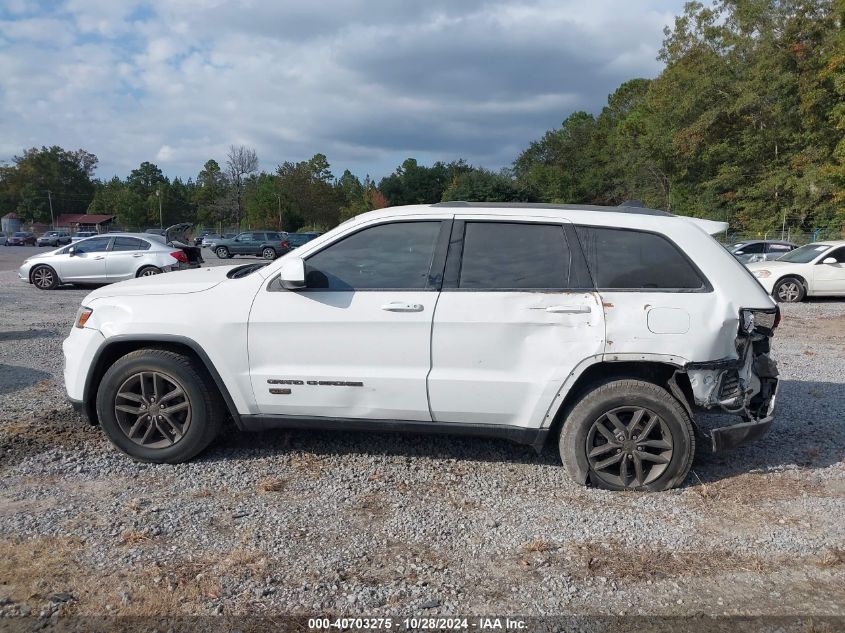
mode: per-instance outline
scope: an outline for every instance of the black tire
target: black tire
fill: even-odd
[[[801,280],[795,277],[784,277],[775,284],[772,294],[776,301],[787,303],[796,303],[801,302],[805,298],[806,292],[805,286]]]
[[[96,406],[98,418],[105,433],[114,445],[135,460],[156,463],[181,463],[189,460],[205,449],[217,437],[225,418],[225,406],[216,388],[203,367],[190,357],[167,350],[155,349],[142,349],[130,353],[116,361],[104,375],[97,392]],[[126,398],[122,393],[132,393],[133,385],[137,385],[140,392],[146,393],[145,403]],[[189,404],[176,412],[167,411],[155,402],[178,402],[170,407],[175,411],[184,401]],[[177,387],[182,391],[176,398],[167,398]],[[120,406],[137,410],[133,413],[116,409]],[[173,431],[178,428],[183,429],[181,436]],[[129,433],[137,427],[132,439]],[[177,420],[184,413],[185,419]]]
[[[261,255],[264,259],[269,260],[274,260],[277,256],[275,249],[271,247],[266,247],[262,249]]]
[[[30,278],[34,286],[41,290],[51,290],[56,288],[60,283],[58,275],[54,269],[47,265],[38,265],[31,270]]]
[[[162,273],[162,270],[160,268],[153,266],[145,266],[140,268],[136,274],[136,277],[143,277],[157,275]]]
[[[663,491],[676,487],[684,481],[691,467],[695,449],[695,439],[691,419],[679,401],[665,389],[653,383],[631,379],[622,379],[599,384],[584,395],[565,419],[560,432],[559,447],[561,458],[569,476],[577,482],[611,490]]]
[[[215,251],[215,253],[219,259],[227,259],[232,257],[232,255],[226,247],[220,246]]]

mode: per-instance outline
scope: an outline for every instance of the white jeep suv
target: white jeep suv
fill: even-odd
[[[209,445],[227,419],[245,431],[271,428],[391,430],[496,436],[542,448],[549,435],[555,436],[565,468],[576,481],[612,489],[664,490],[682,483],[695,454],[695,409],[718,409],[741,416],[735,425],[712,430],[709,437],[716,451],[762,435],[771,426],[778,374],[768,344],[780,317],[775,303],[746,269],[708,234],[725,229],[723,224],[637,208],[451,202],[383,209],[360,215],[272,263],[208,268],[132,280],[97,289],[86,297],[64,346],[66,389],[71,400],[104,430],[116,447],[138,460],[175,463],[190,459]]]

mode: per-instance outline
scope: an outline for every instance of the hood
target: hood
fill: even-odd
[[[759,261],[751,263],[746,264],[746,267],[750,270],[769,269],[783,266],[796,265],[796,264],[801,265],[800,263],[794,262],[788,262],[777,260],[769,260],[767,261]]]
[[[47,258],[57,255],[67,246],[65,245],[53,250],[35,254],[28,256],[24,263],[31,261],[31,260]]]
[[[193,223],[178,223],[169,227],[165,231],[165,238],[167,243],[179,244],[185,246],[189,245],[191,241],[191,230],[193,227]]]
[[[238,266],[216,266],[205,268],[187,270],[137,278],[101,287],[87,295],[83,302],[110,297],[133,296],[186,294],[207,291],[227,279],[227,273]]]

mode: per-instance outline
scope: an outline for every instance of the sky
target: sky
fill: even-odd
[[[306,160],[319,151],[327,156],[336,176],[345,169],[380,180],[410,156],[425,164],[462,158],[474,165],[495,169],[508,166],[525,147],[578,109],[598,114],[612,90],[631,77],[656,77],[662,65],[656,60],[664,29],[682,9],[684,0],[326,0],[303,2],[280,0],[66,0],[62,1],[2,0],[0,7],[0,163],[31,147],[59,145],[67,149],[85,149],[99,156],[98,178],[124,177],[144,160],[156,163],[169,177],[194,177],[210,157],[223,164],[229,145],[245,145],[256,149],[262,170],[273,171],[281,162]]]

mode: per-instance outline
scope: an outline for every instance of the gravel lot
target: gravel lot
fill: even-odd
[[[85,424],[64,401],[61,346],[85,289],[42,292],[17,280],[16,267],[34,248],[8,247],[0,253],[0,614],[292,614],[710,614],[845,615],[845,301],[817,301],[788,307],[773,349],[783,376],[776,427],[760,443],[715,456],[702,447],[684,488],[661,494],[611,493],[578,487],[568,481],[552,445],[538,458],[531,449],[495,440],[377,434],[278,432],[250,435],[228,432],[194,463],[175,466],[137,465],[111,447],[98,429]]]

